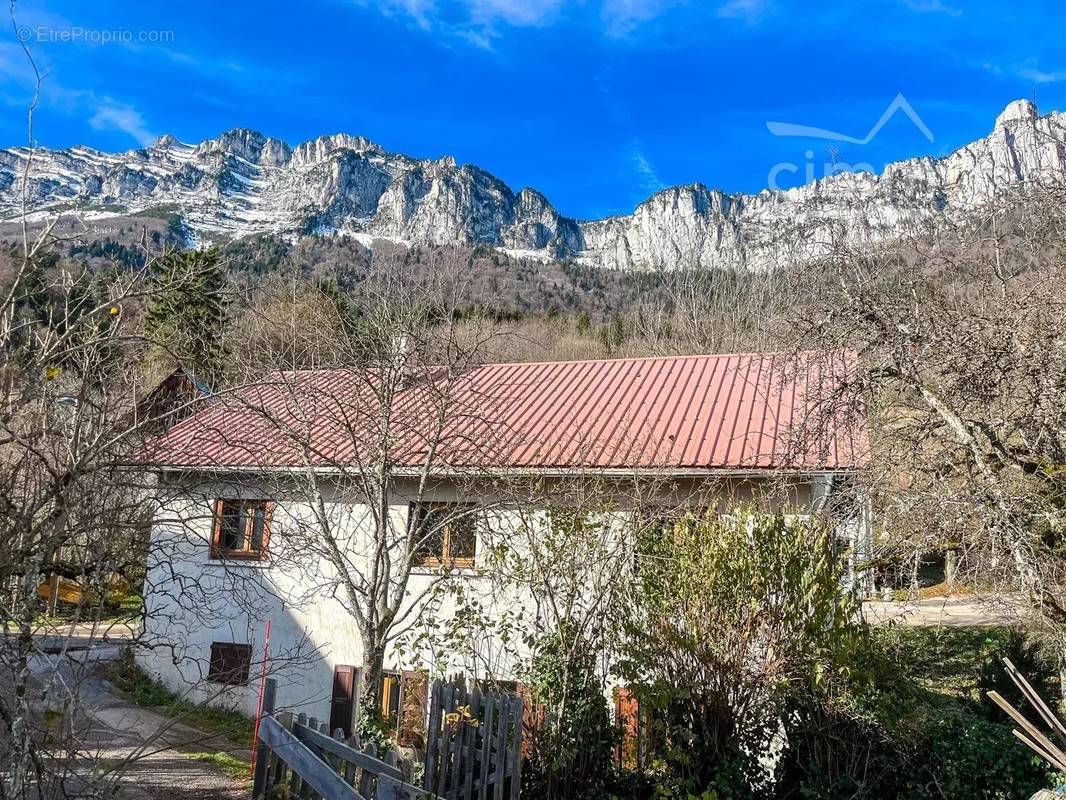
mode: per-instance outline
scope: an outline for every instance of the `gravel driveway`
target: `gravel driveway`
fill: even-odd
[[[863,614],[871,624],[883,624],[892,623],[910,626],[938,626],[963,627],[1017,625],[1024,620],[1026,612],[1021,602],[1006,596],[980,597],[963,596],[934,598],[902,602],[889,602],[870,600],[863,602]]]
[[[41,682],[56,678],[68,687],[75,686],[79,700],[74,719],[62,720],[66,731],[73,731],[78,750],[73,760],[74,770],[81,778],[68,778],[67,790],[75,789],[75,795],[95,789],[99,796],[111,796],[134,800],[243,800],[250,797],[250,783],[235,779],[212,763],[189,758],[189,754],[222,751],[247,760],[250,753],[222,738],[170,720],[159,713],[136,705],[122,697],[102,675],[104,663],[119,656],[124,648],[121,643],[90,643],[87,647],[73,641],[58,654],[45,646],[32,663],[33,673]],[[99,775],[101,771],[116,770],[121,777]]]

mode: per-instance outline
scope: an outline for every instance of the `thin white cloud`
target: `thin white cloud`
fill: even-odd
[[[639,140],[635,140],[630,144],[629,162],[635,172],[641,180],[641,189],[646,192],[653,193],[665,188],[666,184],[660,179],[655,169],[644,153],[642,144]]]
[[[540,26],[550,21],[563,6],[563,0],[466,0],[470,18],[475,24],[485,24],[489,25],[499,22],[518,27]]]
[[[758,22],[769,7],[767,0],[729,0],[718,8],[717,15],[722,18],[737,19],[750,23]]]
[[[356,0],[361,6],[378,9],[389,16],[403,16],[411,20],[421,29],[456,38],[483,49],[492,50],[494,41],[500,34],[500,27],[539,27],[552,22],[565,6],[565,0],[440,0],[386,0],[375,4],[367,0]]]
[[[358,0],[360,5],[379,9],[387,14],[402,13],[414,20],[418,26],[426,30],[432,28],[432,21],[437,11],[436,3],[432,0],[386,0],[380,3],[372,2],[368,0]]]
[[[912,11],[919,13],[924,13],[945,14],[949,16],[957,17],[962,15],[962,10],[953,6],[948,5],[940,0],[904,0],[904,4]]]
[[[543,27],[560,20],[570,4],[563,0],[385,0],[375,3],[370,0],[355,0],[360,6],[377,9],[386,15],[405,17],[422,29],[458,38],[481,48],[490,49],[506,27],[519,28]],[[703,3],[690,0],[595,0],[589,4],[598,9],[604,35],[613,38],[625,37],[644,24],[675,8],[688,5],[701,8]],[[710,11],[721,17],[756,22],[770,6],[770,0],[726,0],[710,7]]]
[[[147,146],[153,143],[158,137],[148,129],[142,115],[132,107],[106,98],[89,120],[90,125],[97,130],[117,130],[127,134],[142,146]]]
[[[669,7],[679,5],[679,0],[604,0],[601,9],[601,17],[607,35],[613,37],[624,37],[641,25],[663,13]]]
[[[456,37],[469,43],[479,48],[490,51],[494,50],[494,41],[495,32],[489,29],[457,29],[451,32]]]
[[[1066,80],[1066,71],[1046,71],[1034,68],[1025,68],[1018,71],[1018,76],[1024,79],[1040,84],[1061,82]]]

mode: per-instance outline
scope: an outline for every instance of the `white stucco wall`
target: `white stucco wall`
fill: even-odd
[[[160,479],[159,510],[154,524],[145,593],[147,618],[143,649],[138,652],[138,661],[147,672],[193,700],[216,702],[252,715],[256,711],[258,661],[262,656],[266,624],[270,620],[271,675],[278,679],[277,705],[328,720],[334,666],[362,663],[359,633],[330,565],[308,548],[302,532],[314,517],[306,496],[245,477],[227,482],[171,472]],[[215,561],[209,557],[215,498],[235,496],[275,498],[268,560],[255,562]],[[447,651],[402,654],[393,647],[386,656],[386,668],[434,666],[471,675],[511,680],[514,665],[502,646],[488,634],[475,643],[476,660],[450,656]],[[205,681],[211,642],[250,643],[253,651],[253,675],[247,687],[225,687]],[[505,613],[533,614],[530,598],[515,590],[506,591],[474,570],[461,574],[465,592],[482,603],[486,615],[496,618]],[[367,551],[364,523],[368,508],[350,502],[325,480],[321,485],[327,511],[336,530],[349,533],[348,547],[355,558]],[[486,505],[491,535],[505,542],[509,532],[521,529],[519,512],[502,497],[483,495],[475,501]],[[757,493],[761,482],[745,478],[717,479],[714,492],[742,502]],[[823,484],[809,477],[790,482],[789,503],[802,507],[814,503]],[[415,489],[401,484],[389,506],[398,528],[403,525]],[[423,495],[426,501],[466,500],[456,485],[445,482]],[[418,596],[435,581],[431,570],[415,570],[407,596]],[[701,491],[700,479],[691,478],[671,484],[670,492],[691,496]],[[438,614],[446,618],[455,608],[446,598]],[[410,617],[415,628],[424,623],[423,614]],[[628,499],[623,491],[616,500],[624,508]]]

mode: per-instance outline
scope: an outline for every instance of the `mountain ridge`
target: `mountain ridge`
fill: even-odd
[[[425,160],[390,151],[364,137],[343,133],[324,135],[295,146],[244,127],[192,145],[167,134],[148,147],[112,154],[81,146],[57,150],[34,149],[26,189],[31,211],[79,209],[92,216],[144,213],[161,208],[179,216],[197,240],[233,239],[260,233],[299,235],[349,234],[368,244],[376,237],[407,243],[489,245],[523,256],[552,259],[570,258],[605,268],[642,269],[711,266],[739,269],[759,269],[817,257],[842,236],[848,243],[863,243],[926,230],[955,215],[978,207],[1014,187],[1034,183],[1066,184],[1066,113],[1040,115],[1032,102],[1017,99],[998,116],[991,133],[942,157],[920,156],[888,164],[880,174],[840,172],[788,190],[765,189],[754,194],[727,193],[698,181],[653,192],[629,214],[582,221],[562,214],[533,186],[516,190],[475,164],[458,164],[452,156]],[[24,147],[0,150],[0,222],[21,216],[22,174],[31,151]]]

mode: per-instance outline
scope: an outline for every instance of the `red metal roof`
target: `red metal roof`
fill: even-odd
[[[394,398],[387,432],[382,428],[377,379],[360,370],[283,371],[206,409],[174,427],[151,448],[151,462],[164,467],[241,468],[370,464],[387,448],[394,465],[418,467],[430,460],[435,468],[573,469],[578,468],[656,468],[678,470],[850,470],[864,467],[869,453],[865,420],[841,403],[841,389],[856,363],[852,353],[802,353],[714,355],[563,362],[484,364],[454,375],[438,367],[416,377]]]

